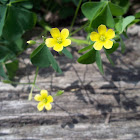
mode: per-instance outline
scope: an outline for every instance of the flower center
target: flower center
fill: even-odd
[[[42,102],[47,103],[47,99],[45,97],[42,101]]]
[[[57,43],[60,44],[62,43],[62,38],[60,37],[57,38]]]
[[[101,40],[99,41],[103,41],[102,42],[106,40],[106,37],[103,35],[101,35],[99,39]]]

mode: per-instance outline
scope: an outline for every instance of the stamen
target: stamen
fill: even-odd
[[[43,100],[44,103],[47,103],[47,99],[45,97]]]
[[[101,40],[99,41],[105,41],[106,39],[107,38],[103,35],[101,35],[99,39]]]
[[[57,43],[61,44],[62,42],[62,38],[60,37],[57,38]]]

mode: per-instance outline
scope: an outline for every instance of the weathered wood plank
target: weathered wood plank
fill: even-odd
[[[0,140],[31,139],[37,140],[39,139],[43,140],[50,139],[82,140],[99,140],[103,139],[110,140],[140,140],[140,50],[139,30],[133,35],[133,26],[129,31],[130,39],[125,40],[127,49],[124,55],[120,54],[120,50],[114,53],[112,57],[116,65],[114,68],[108,62],[103,52],[102,55],[105,72],[104,76],[101,75],[95,64],[86,66],[77,63],[76,60],[79,56],[76,52],[79,48],[74,43],[71,50],[74,55],[74,59],[70,60],[62,56],[56,57],[63,71],[62,75],[57,74],[50,68],[46,68],[40,69],[37,81],[37,85],[43,89],[47,89],[53,96],[58,89],[62,89],[66,92],[62,96],[54,98],[53,108],[50,112],[45,111],[39,112],[36,108],[37,104],[34,100],[30,101],[27,100],[31,87],[30,85],[20,85],[14,86],[7,84],[0,83]],[[29,55],[35,47],[33,47],[28,49],[25,53],[20,56],[20,68],[17,74],[16,80],[20,82],[32,82],[34,78],[35,68],[29,61]],[[34,89],[33,96],[39,92],[38,89]],[[139,25],[137,29],[140,29]]]
[[[3,133],[5,134],[2,139],[6,138],[9,139],[36,139],[44,139],[42,140],[49,139],[69,139],[67,140],[76,139],[81,140],[101,139],[105,139],[109,140],[119,139],[135,140],[139,138],[140,136],[139,130],[140,124],[137,123],[137,121],[130,121],[126,123],[120,123],[120,122],[107,125],[103,124],[96,124],[82,123],[78,125],[75,125],[75,127],[69,124],[64,128],[58,125],[45,125],[35,126],[37,125],[31,126],[33,125],[29,126],[24,125],[23,127],[19,127],[11,129],[12,128],[3,128],[2,134]],[[13,135],[14,132],[14,137]]]

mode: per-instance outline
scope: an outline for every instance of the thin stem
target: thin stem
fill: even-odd
[[[39,90],[42,90],[37,86],[35,85],[33,86]]]
[[[15,0],[17,1],[10,2],[10,4],[15,3],[27,1],[29,0]]]
[[[28,100],[31,100],[32,98],[32,94],[34,87],[34,86],[33,84],[30,92],[30,93],[28,97]]]
[[[34,84],[35,86],[36,79],[38,74],[39,68],[38,66],[36,69],[36,71],[34,81],[33,85]]]
[[[25,85],[34,84],[32,83],[21,83],[8,80],[3,80],[2,82],[6,84],[10,84],[21,85]]]
[[[88,21],[87,23],[86,23],[79,28],[75,30],[75,31],[70,34],[70,36],[74,35],[76,33],[87,26],[89,23]]]
[[[32,98],[32,93],[35,86],[37,75],[38,75],[39,67],[38,68],[37,66],[36,71],[33,84],[29,95],[28,98],[28,100],[31,100]]]
[[[80,0],[76,9],[75,14],[72,21],[70,28],[70,33],[71,31],[73,26],[78,13],[80,6],[82,2],[82,0]]]
[[[78,45],[85,44],[89,45],[89,42],[86,40],[77,39],[70,37],[67,37],[72,40],[70,41],[77,43]]]
[[[50,31],[51,29],[52,28],[48,25],[46,25],[46,23],[42,20],[38,22],[39,25],[43,27],[46,31]]]

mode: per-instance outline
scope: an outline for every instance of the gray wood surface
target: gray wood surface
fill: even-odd
[[[125,39],[126,48],[126,52],[123,54],[120,53],[120,46],[118,51],[112,54],[112,58],[116,65],[114,68],[107,60],[103,52],[102,51],[102,56],[105,72],[105,76],[101,75],[95,64],[91,65],[85,65],[79,64],[75,61],[78,57],[77,50],[81,48],[74,43],[70,49],[75,57],[72,61],[63,56],[58,56],[53,52],[63,71],[62,76],[56,73],[50,68],[44,68],[39,70],[39,74],[37,78],[37,84],[40,88],[48,90],[51,95],[55,94],[58,89],[66,91],[62,96],[56,97],[54,99],[53,107],[51,111],[45,111],[39,112],[36,107],[38,103],[33,100],[29,101],[27,100],[31,85],[12,85],[0,83],[0,140],[19,140],[23,139],[34,140],[47,140],[45,139],[54,140],[52,139],[61,140],[61,139],[68,140],[99,140],[103,139],[110,140],[140,140],[140,35],[140,26],[134,26],[128,30],[129,35],[129,39]],[[36,46],[30,48],[20,56],[20,69],[18,70],[16,80],[20,82],[32,82],[34,78],[35,68],[29,61],[29,55]],[[36,88],[33,93],[33,96],[40,92]]]

